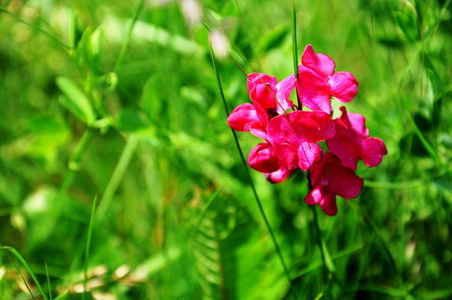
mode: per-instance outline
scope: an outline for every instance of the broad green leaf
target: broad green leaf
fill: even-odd
[[[157,123],[160,119],[163,107],[163,102],[160,96],[159,91],[159,83],[157,77],[151,76],[146,82],[143,88],[142,96],[141,101],[141,110],[145,113],[152,123]]]
[[[333,259],[332,259],[330,254],[324,242],[322,240],[322,250],[324,254],[325,258],[325,262],[326,268],[327,268],[329,272],[333,273],[337,270],[336,269],[334,265]]]
[[[82,121],[89,126],[95,121],[96,117],[90,102],[87,97],[80,89],[71,79],[64,77],[58,77],[56,80],[57,85],[63,93],[59,100],[61,105],[62,105],[70,111]]]
[[[433,178],[433,184],[440,189],[442,189],[449,192],[452,192],[452,175],[446,173],[440,176]]]
[[[149,126],[147,119],[136,111],[131,109],[126,108],[126,109],[121,110],[114,120],[114,124],[116,128],[122,131],[134,133],[147,129]]]
[[[417,13],[415,9],[411,3],[407,1],[403,1],[401,5],[398,10],[393,11],[394,17],[399,27],[404,33],[408,39],[412,42],[418,41],[419,39],[418,20]]]
[[[102,50],[101,48],[102,44],[102,40],[104,32],[102,28],[103,27],[99,27],[92,33],[90,42],[91,46],[91,55],[95,58],[97,59],[99,56]]]
[[[287,36],[290,32],[290,28],[287,24],[283,24],[271,30],[265,34],[259,39],[259,43],[257,44],[255,52],[256,54],[260,54],[265,53],[272,49],[279,47],[284,41]]]

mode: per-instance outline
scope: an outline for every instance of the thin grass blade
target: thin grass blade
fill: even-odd
[[[83,286],[83,290],[82,299],[84,300],[86,296],[87,279],[87,272],[89,257],[89,252],[91,244],[92,235],[94,219],[96,207],[97,207],[98,197],[99,196],[95,195],[93,203],[92,208],[89,226],[86,246],[85,253],[84,273]]]
[[[0,249],[11,252],[22,264],[26,269],[29,273],[36,285],[42,296],[45,300],[48,300],[47,296],[31,268],[21,255],[12,247],[8,246],[2,246]],[[32,294],[31,294],[33,298],[34,298]]]
[[[409,114],[408,117],[415,133],[417,135],[421,142],[424,147],[433,159],[440,165],[444,168],[444,170],[451,174],[452,174],[452,170],[443,160],[429,143],[423,135],[416,124],[413,119]]]
[[[279,246],[270,224],[267,218],[262,205],[257,194],[254,184],[252,180],[248,169],[247,164],[242,151],[235,131],[231,128],[232,133],[234,137],[235,143],[240,155],[242,163],[246,171],[247,177],[253,192],[256,201],[268,231],[269,232],[282,266],[283,266],[284,272],[289,282],[291,288],[292,290],[292,282],[290,274],[288,269],[286,265]],[[221,97],[224,105],[227,116],[229,116],[229,112],[223,90],[219,73],[215,56],[212,47],[210,47],[211,56]]]
[[[48,270],[47,263],[45,263],[45,269],[47,282],[49,297],[50,300],[53,300],[52,295],[51,288],[51,284]]]

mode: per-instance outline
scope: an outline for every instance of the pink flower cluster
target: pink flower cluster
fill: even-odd
[[[335,62],[325,54],[315,53],[310,44],[304,49],[297,79],[293,74],[278,83],[276,77],[261,73],[249,73],[247,82],[249,95],[252,103],[244,103],[235,108],[227,120],[230,127],[238,131],[248,131],[255,136],[261,138],[263,142],[254,147],[249,154],[248,163],[254,169],[264,174],[271,183],[279,183],[285,181],[298,169],[307,171],[311,189],[309,194],[305,197],[305,202],[310,205],[318,204],[327,215],[334,216],[337,212],[336,195],[348,199],[357,197],[363,186],[364,180],[355,174],[358,159],[362,160],[367,167],[374,167],[379,165],[387,151],[385,144],[381,139],[370,136],[365,124],[365,118],[359,114],[348,112],[344,106],[339,107],[342,113],[340,117],[332,119],[331,97],[345,103],[349,102],[356,96],[358,83],[354,76],[348,72],[334,72]],[[302,107],[310,110],[297,107],[289,97],[295,87]],[[326,150],[318,144],[326,140]]]

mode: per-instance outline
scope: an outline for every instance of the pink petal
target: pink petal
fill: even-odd
[[[238,131],[249,131],[250,122],[251,123],[255,121],[259,121],[257,113],[253,105],[249,103],[245,103],[235,108],[228,118],[228,123],[231,128]]]
[[[381,163],[383,156],[387,154],[387,150],[385,144],[381,139],[374,137],[370,137],[363,140],[361,144],[361,158],[365,164],[369,167],[373,167],[377,166]]]
[[[265,173],[269,173],[277,171],[280,167],[279,160],[275,154],[274,149],[272,145],[268,143],[260,143],[253,148],[250,153],[248,159],[248,163],[250,167],[260,172]]]
[[[299,167],[304,171],[308,171],[308,170],[311,166],[313,164],[321,159],[321,152],[322,150],[320,146],[314,143],[309,143],[305,142],[300,145],[298,152]]]
[[[331,154],[327,152],[323,158],[323,167],[327,170],[323,181],[328,183],[328,190],[335,194],[340,196],[346,199],[349,199],[357,197],[361,190],[364,184],[364,180],[355,174],[354,171],[349,168],[343,166],[338,158]]]
[[[290,122],[297,136],[299,136],[301,140],[306,141],[310,143],[315,143],[334,137],[335,133],[335,125],[330,115],[324,112],[320,111],[295,111],[288,114]]]
[[[336,195],[333,193],[329,192],[325,194],[322,200],[321,200],[319,204],[322,209],[326,214],[330,216],[334,216],[336,215],[338,211],[336,199]]]
[[[256,101],[252,101],[258,117],[260,122],[265,130],[267,128],[269,120],[269,116],[265,109]]]
[[[323,187],[317,187],[319,188],[315,188],[305,197],[305,201],[308,205],[312,205],[319,204],[324,212],[329,216],[333,216],[337,214],[337,208],[336,199],[335,195]]]
[[[309,205],[314,205],[319,203],[323,198],[324,191],[323,190],[321,187],[317,187],[317,188],[312,189],[310,193],[304,198],[305,202]]]
[[[257,137],[265,140],[268,139],[268,135],[266,130],[259,121],[255,121],[251,123],[250,123],[248,127],[247,127],[251,133],[252,134]]]
[[[349,113],[347,112],[345,107],[341,105],[340,109],[342,112],[342,114],[340,118],[340,122],[341,122],[346,126],[353,130],[357,135],[357,137],[364,138],[368,137],[369,136],[369,132],[365,125],[365,117],[359,114],[355,113]]]
[[[356,170],[358,160],[361,154],[361,142],[368,134],[368,130],[365,126],[365,118],[359,114],[347,113],[346,109],[342,105],[341,109],[342,113],[341,118],[335,119],[336,127],[336,135],[332,138],[327,140],[327,145],[329,150],[338,157],[339,157],[343,165],[353,170]]]
[[[258,102],[265,109],[272,109],[276,108],[276,99],[275,101],[276,93],[276,87],[277,81],[274,76],[270,76],[264,73],[252,73],[248,75],[247,82],[248,90],[251,100]]]
[[[290,123],[288,119],[285,115],[281,115],[271,119],[268,126],[268,133],[269,139],[282,163],[288,170],[293,170],[298,168],[298,150],[299,146],[303,141],[295,132]]]
[[[360,156],[361,151],[360,146],[356,141],[356,136],[354,132],[349,130],[343,126],[336,125],[336,132],[335,136],[331,139],[327,139],[327,146],[330,151],[335,155],[340,158],[342,165],[356,171],[358,160]]]
[[[277,101],[278,99],[279,105],[277,102],[276,107],[276,109],[278,114],[283,114],[289,109],[293,106],[293,102],[289,98],[291,93],[295,87],[296,82],[294,74],[291,74],[291,75],[279,82],[276,86],[277,91],[276,96]]]
[[[356,96],[358,83],[354,76],[348,72],[337,72],[330,78],[329,82],[331,95],[335,97],[340,101],[346,103],[352,100]]]
[[[288,170],[283,166],[281,165],[279,170],[278,170],[274,172],[265,174],[266,179],[270,182],[276,184],[276,183],[280,183],[285,181],[291,176],[292,172],[293,171]]]
[[[303,105],[313,110],[319,110],[331,114],[331,102],[330,89],[327,80],[329,79],[320,75],[313,70],[305,66],[299,66],[299,76],[297,81],[297,85],[299,96]]]
[[[307,45],[302,55],[302,64],[308,68],[312,69],[320,75],[324,77],[332,76],[334,72],[335,64],[333,60],[327,55],[318,53],[315,53],[311,45]]]

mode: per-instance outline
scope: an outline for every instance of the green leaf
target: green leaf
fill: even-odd
[[[147,116],[152,123],[157,123],[159,120],[163,111],[163,102],[161,98],[159,93],[160,89],[160,83],[154,75],[148,79],[143,88],[141,102],[141,109]]]
[[[260,54],[265,53],[272,49],[279,47],[283,42],[286,37],[290,31],[290,29],[288,25],[287,24],[283,24],[273,29],[262,36],[256,48],[256,54]]]
[[[66,108],[70,111],[87,125],[91,125],[95,121],[96,117],[90,102],[87,97],[80,89],[71,79],[64,77],[58,77],[56,80],[57,85],[64,94],[59,99],[60,104]]]
[[[430,56],[426,52],[424,57],[425,61],[425,65],[429,79],[430,80],[433,91],[434,97],[434,101],[436,101],[443,96],[444,90],[443,83],[439,74]]]
[[[102,44],[102,40],[104,32],[102,28],[103,27],[99,27],[92,33],[90,42],[91,48],[91,54],[93,58],[97,59],[102,51],[102,47],[101,49]]]
[[[13,247],[7,246],[2,246],[0,249],[11,252],[12,254],[16,256],[16,257],[23,265],[29,273],[32,278],[36,284],[43,298],[43,299],[47,300],[48,299],[45,292],[44,291],[36,277],[34,273],[28,264],[23,258]]]
[[[322,243],[322,250],[324,254],[325,258],[325,262],[326,268],[327,268],[329,272],[333,273],[337,270],[336,269],[334,265],[333,259],[332,259],[330,254],[323,240]]]
[[[252,219],[247,209],[232,199],[219,194],[220,190],[213,192],[202,207],[202,212],[198,211],[186,217],[192,222],[194,227],[191,236],[193,253],[197,261],[196,265],[201,276],[201,286],[205,294],[213,299],[260,299],[264,298],[279,299],[288,291],[289,284],[285,278],[276,253],[265,251],[268,240],[264,242],[257,225]],[[278,290],[273,288],[278,285]],[[200,214],[202,217],[194,217]]]
[[[447,173],[440,176],[433,178],[433,183],[436,187],[445,191],[452,192],[452,175]]]
[[[114,121],[114,126],[119,130],[131,133],[136,133],[145,130],[149,128],[149,124],[146,118],[137,112],[137,111],[127,108],[120,111],[120,112],[116,117]]]
[[[412,4],[408,1],[403,1],[402,3],[403,7],[399,7],[399,9],[393,11],[393,14],[398,26],[404,33],[408,39],[412,42],[419,41],[418,18],[417,13],[415,9]]]

